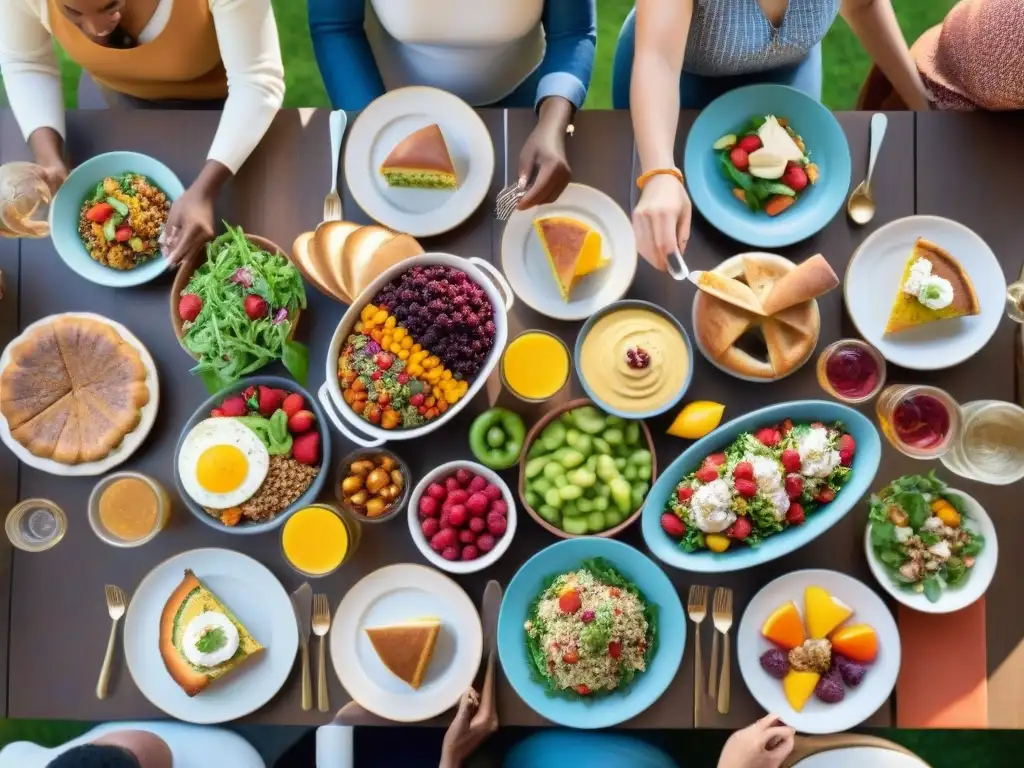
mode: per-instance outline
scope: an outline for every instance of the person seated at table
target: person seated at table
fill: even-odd
[[[1024,77],[1020,66],[1024,56],[1024,4],[1019,0],[963,0],[950,10],[944,21],[924,32],[911,47],[911,54],[926,87],[930,91],[933,108],[941,110],[1024,110]],[[872,110],[900,110],[908,107],[878,67],[873,67],[860,93],[858,108]]]
[[[912,109],[928,109],[927,95],[896,20],[890,0],[639,0],[622,28],[614,62],[613,99],[616,108],[630,108],[642,173],[656,173],[646,182],[633,215],[638,250],[656,269],[666,270],[668,254],[685,249],[690,233],[691,203],[673,159],[680,108],[699,110],[726,91],[751,83],[770,82],[793,86],[820,100],[822,78],[820,42],[840,12],[868,52]]]
[[[56,748],[48,749],[29,742],[13,742],[0,750],[0,768],[208,768],[213,765],[235,768],[265,768],[265,764],[257,751],[239,735],[222,729],[174,722],[151,721],[134,723],[112,723],[97,727],[82,736]]]
[[[432,86],[453,93],[473,106],[535,107],[539,119],[518,160],[522,185],[531,185],[520,202],[520,209],[555,200],[571,179],[563,142],[573,114],[585,101],[593,67],[596,41],[595,0],[447,0],[428,2],[405,0],[308,0],[309,24],[317,62],[334,109],[360,110],[387,90],[410,85]]]
[[[69,174],[64,155],[65,123],[61,77],[53,43],[97,82],[110,107],[167,109],[224,108],[221,120],[201,173],[171,208],[164,234],[165,254],[174,263],[197,251],[214,233],[214,201],[226,180],[235,174],[267,130],[284,98],[283,67],[271,0],[0,0],[0,70],[15,117],[51,187],[55,190]]]

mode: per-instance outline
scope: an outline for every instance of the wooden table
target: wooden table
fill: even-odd
[[[162,716],[136,689],[119,659],[108,700],[96,701],[93,692],[108,629],[101,585],[114,582],[131,592],[147,572],[164,559],[191,548],[213,546],[237,549],[266,562],[290,592],[302,580],[280,559],[278,536],[232,537],[200,524],[178,504],[170,527],[145,547],[117,551],[95,538],[85,519],[87,497],[96,479],[54,477],[20,465],[5,451],[0,455],[0,507],[7,508],[18,498],[41,496],[54,500],[69,513],[69,533],[50,553],[27,554],[0,543],[0,680],[7,685],[7,717],[97,720],[134,719]],[[821,251],[840,275],[855,247],[878,226],[916,212],[934,212],[960,219],[990,241],[1009,276],[1019,269],[1010,181],[989,184],[979,179],[979,167],[992,177],[1024,159],[1020,119],[893,114],[875,176],[879,214],[868,228],[855,228],[839,215],[819,235],[781,253],[797,260]],[[161,406],[154,431],[126,466],[155,476],[174,494],[172,456],[181,426],[206,396],[200,381],[186,373],[191,362],[176,342],[167,316],[169,277],[137,289],[117,291],[87,283],[62,265],[49,241],[0,241],[0,267],[7,275],[7,295],[0,304],[0,345],[38,318],[62,311],[95,311],[126,324],[150,349],[161,377]],[[294,236],[319,222],[323,195],[330,183],[326,111],[282,111],[261,145],[223,195],[220,215],[289,249]],[[133,149],[162,159],[187,182],[197,174],[218,120],[217,113],[110,112],[69,113],[70,153],[77,159],[116,149]],[[599,188],[627,209],[634,201],[636,173],[631,128],[627,112],[586,112],[579,115],[568,149],[575,181]],[[763,584],[781,574],[808,567],[835,568],[873,585],[861,548],[865,508],[861,505],[808,547],[760,568],[716,577],[714,583],[734,587],[739,611]],[[890,367],[890,380],[938,383],[963,402],[983,398],[1014,399],[1010,323],[1005,320],[992,344],[970,362],[948,371],[914,376]],[[722,373],[698,356],[689,399],[714,399],[727,404],[726,419],[777,401],[821,396],[811,365],[774,387],[745,384]],[[423,561],[400,521],[365,528],[358,558],[316,586],[330,593],[334,607],[354,581],[385,563]],[[1023,617],[1018,613],[1012,558],[1006,557],[989,594],[989,657],[993,671],[1021,640]],[[501,225],[491,216],[492,194],[478,212],[454,232],[424,241],[425,248],[500,261]],[[535,119],[531,111],[482,111],[497,152],[493,194],[517,174],[517,155]],[[416,475],[445,460],[469,456],[466,434],[471,418],[487,404],[481,397],[430,441],[429,452],[416,442],[394,444]],[[675,728],[692,726],[692,650],[663,698],[626,727]],[[300,333],[311,349],[310,390],[324,381],[326,348],[344,308],[309,288],[310,307]],[[525,558],[555,540],[525,516],[506,556],[483,575],[457,579],[477,601],[488,576],[506,583]],[[688,325],[693,288],[672,282],[642,262],[629,296],[659,303]],[[1014,490],[957,481],[991,511],[1004,542],[1023,540],[1024,518],[1014,516]],[[291,676],[279,695],[247,721],[259,723],[317,725],[327,720],[320,712],[301,712],[298,675]],[[692,268],[708,268],[743,249],[696,216],[686,260]],[[739,727],[761,714],[734,668],[732,710],[723,718],[706,705],[708,727]],[[850,141],[855,179],[865,173],[869,114],[843,113],[838,117]],[[837,290],[821,300],[821,346],[853,332]],[[544,327],[572,342],[580,324],[550,321],[517,302],[510,318],[510,333],[529,327]],[[498,699],[503,725],[531,725],[543,723],[502,680]],[[11,114],[0,112],[0,161],[25,158],[26,150]],[[927,467],[886,447],[880,481]],[[665,436],[667,417],[651,422],[662,467],[688,444]],[[347,218],[368,222],[344,186],[343,201]],[[867,724],[885,727],[893,722],[892,706],[887,704]],[[339,707],[347,698],[333,673],[330,678],[332,704]],[[690,575],[670,569],[670,576],[684,597]],[[643,550],[638,525],[621,538]],[[334,450],[340,458],[352,447],[334,433]],[[679,151],[695,114],[683,113]],[[705,664],[710,655],[710,629],[704,625]],[[942,148],[955,141],[960,157]],[[933,156],[953,159],[940,169]],[[509,166],[504,158],[506,120]]]

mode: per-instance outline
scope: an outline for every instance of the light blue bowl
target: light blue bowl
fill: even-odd
[[[852,509],[869,489],[879,467],[881,456],[881,441],[877,430],[869,419],[850,407],[835,402],[807,400],[783,403],[760,409],[733,420],[696,442],[663,471],[647,496],[641,519],[644,539],[651,552],[665,563],[689,572],[718,573],[747,569],[776,559],[796,550],[820,536]],[[756,547],[738,546],[719,554],[708,551],[688,553],[661,529],[660,518],[679,481],[700,465],[707,456],[728,446],[740,433],[779,423],[787,418],[796,423],[841,421],[857,445],[850,479],[831,502],[808,516],[804,524],[773,534]]]
[[[57,253],[72,270],[90,282],[116,288],[136,286],[150,281],[165,272],[170,266],[161,255],[131,270],[123,271],[107,267],[92,259],[82,243],[78,233],[78,220],[83,201],[92,195],[97,183],[106,177],[131,172],[145,176],[166,194],[173,203],[184,191],[183,185],[174,172],[156,159],[135,152],[117,151],[95,156],[75,168],[53,198],[50,211],[51,238]]]
[[[688,334],[680,322],[664,308],[649,302],[637,300],[623,300],[610,304],[598,311],[587,320],[579,331],[574,348],[574,363],[577,375],[586,394],[604,412],[626,419],[640,420],[655,417],[671,409],[682,399],[691,383],[693,375],[693,347]],[[595,394],[581,371],[579,364],[583,342],[597,321],[608,314],[616,311],[630,308],[647,310],[662,316],[674,326],[682,338],[687,352],[688,364],[688,371],[681,387],[677,394],[662,406],[648,411],[626,411],[612,407]]]
[[[677,673],[685,648],[686,624],[682,606],[675,588],[666,575],[656,564],[638,550],[615,540],[600,538],[576,538],[558,542],[540,551],[524,564],[509,583],[500,608],[497,633],[499,655],[505,675],[521,699],[540,715],[560,725],[584,729],[613,727],[643,712],[663,694]],[[604,558],[625,577],[634,583],[648,602],[658,606],[657,645],[648,668],[636,676],[632,684],[623,692],[573,700],[547,694],[545,687],[534,678],[527,655],[524,625],[531,605],[552,577],[577,569],[583,561],[592,558]]]
[[[684,174],[691,199],[702,215],[721,232],[738,241],[755,247],[768,248],[790,245],[812,236],[825,227],[842,207],[850,186],[851,174],[850,152],[845,133],[832,113],[819,102],[793,87],[771,84],[758,84],[732,90],[715,100],[699,114],[688,134],[684,155]],[[713,143],[722,136],[734,131],[754,116],[771,114],[787,119],[803,139],[811,160],[820,167],[820,181],[809,186],[792,207],[776,217],[770,217],[764,212],[752,212],[733,196],[731,183],[724,177]]]

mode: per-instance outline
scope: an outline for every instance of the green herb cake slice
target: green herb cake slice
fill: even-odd
[[[435,123],[414,132],[398,143],[381,165],[380,171],[389,186],[434,189],[452,189],[457,187],[457,178],[453,162],[440,127]]]
[[[264,649],[225,605],[190,570],[186,570],[184,578],[169,598],[162,612],[160,630],[160,652],[169,674],[188,696],[196,696],[214,681],[227,674]]]

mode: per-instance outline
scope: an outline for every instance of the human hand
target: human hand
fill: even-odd
[[[561,195],[571,179],[571,172],[565,153],[565,127],[550,121],[546,123],[542,121],[534,128],[521,152],[519,165],[520,185],[528,185],[526,193],[520,200],[517,207],[522,210],[554,201]]]
[[[28,142],[42,178],[49,188],[53,195],[68,177],[68,169],[64,156],[63,138],[53,128],[41,127],[32,132],[29,137]]]
[[[778,768],[793,750],[794,745],[795,729],[782,725],[777,715],[770,714],[751,725],[732,734],[726,743],[720,757],[718,768]]]
[[[632,216],[633,225],[639,252],[652,266],[661,271],[667,271],[669,255],[677,250],[682,254],[685,250],[690,234],[692,204],[684,186],[677,178],[668,174],[659,174],[650,178],[645,185]]]
[[[161,238],[161,245],[164,256],[172,264],[177,264],[190,257],[206,244],[214,236],[214,200],[211,194],[192,185],[172,205]]]
[[[69,172],[67,167],[61,158],[56,158],[44,164],[38,162],[39,174],[42,179],[48,186],[51,194],[55,194],[58,189],[67,179]]]
[[[440,768],[458,768],[469,755],[498,728],[498,719],[496,710],[493,705],[478,710],[480,698],[475,689],[470,688],[462,696],[455,716],[445,735],[442,748]]]

